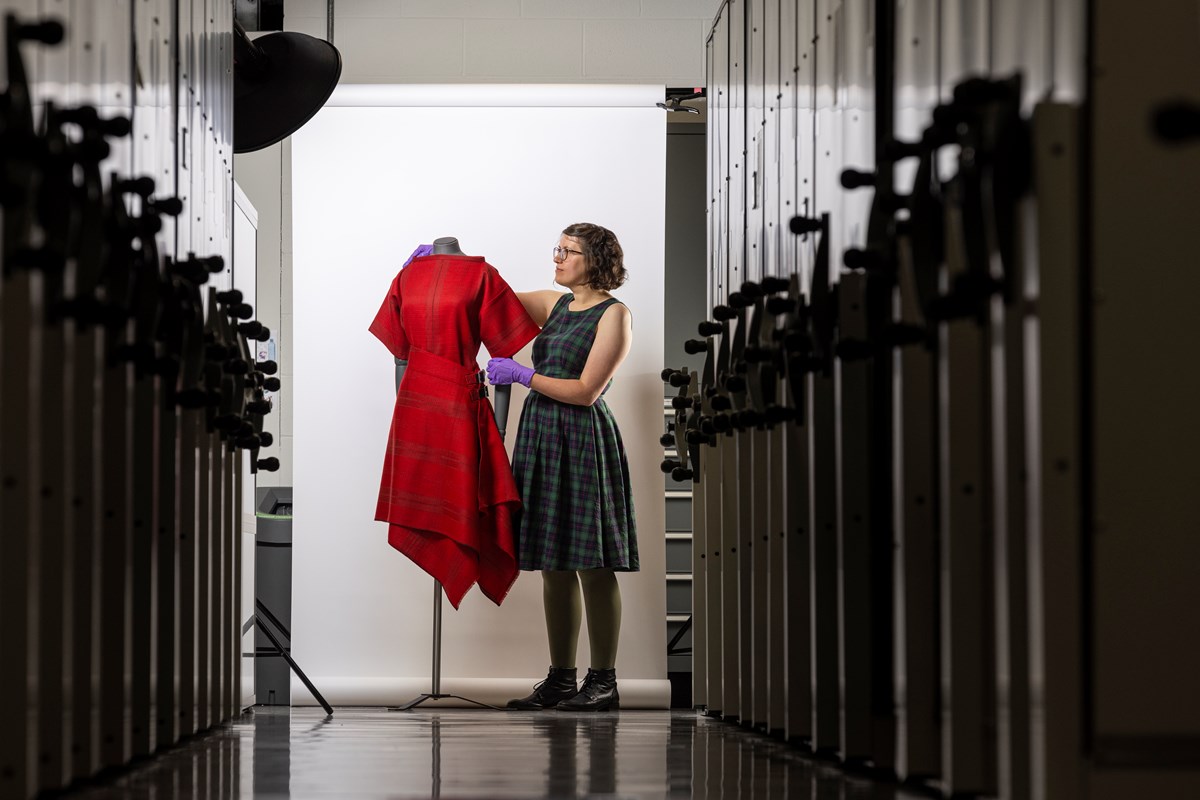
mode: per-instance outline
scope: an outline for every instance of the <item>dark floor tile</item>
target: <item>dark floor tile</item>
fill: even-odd
[[[90,799],[181,800],[185,798],[443,798],[447,800],[529,798],[702,798],[706,800],[757,798],[808,800],[908,800],[917,797],[886,784],[844,774],[835,765],[816,760],[781,742],[690,711],[628,711],[594,714],[576,714],[421,708],[394,714],[380,708],[339,708],[328,718],[319,709],[260,707],[217,730],[195,738],[119,774],[77,788],[70,796]]]

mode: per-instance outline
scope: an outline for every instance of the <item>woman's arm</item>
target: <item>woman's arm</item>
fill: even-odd
[[[623,304],[615,303],[603,313],[598,325],[594,341],[583,371],[578,379],[566,379],[552,378],[537,374],[533,375],[530,388],[561,402],[587,406],[594,404],[630,350],[632,339],[631,314]]]
[[[529,315],[540,328],[544,326],[556,302],[563,294],[553,290],[539,290],[528,292],[519,292],[515,293]]]

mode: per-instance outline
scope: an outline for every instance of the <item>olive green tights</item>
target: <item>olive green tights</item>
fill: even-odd
[[[551,663],[554,667],[571,668],[576,666],[576,653],[582,614],[582,605],[586,607],[589,643],[591,652],[591,667],[595,669],[610,669],[615,667],[621,619],[621,598],[616,576],[611,568],[575,571],[543,571],[543,597]]]

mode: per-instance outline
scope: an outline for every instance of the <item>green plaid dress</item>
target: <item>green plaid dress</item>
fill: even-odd
[[[518,562],[521,570],[579,570],[607,567],[619,571],[637,571],[639,566],[632,492],[626,456],[618,427],[602,396],[591,407],[563,403],[531,390],[523,406],[514,451],[513,473],[524,505],[518,531]],[[533,365],[538,374],[555,378],[579,378],[591,349],[599,320],[607,308],[618,300],[611,298],[587,310],[572,312],[567,309],[573,297],[567,293],[555,305],[533,348]]]

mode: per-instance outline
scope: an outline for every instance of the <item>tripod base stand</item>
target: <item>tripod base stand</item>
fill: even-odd
[[[287,629],[261,601],[256,599],[255,604],[256,610],[243,629],[243,633],[247,632],[252,625],[257,625],[259,630],[263,632],[280,655],[287,663],[293,672],[297,675],[308,690],[317,700],[328,716],[333,714],[332,708],[302,670],[268,625],[264,624],[264,616],[290,640],[290,633]]]
[[[422,693],[412,700],[402,705],[393,707],[388,707],[387,711],[408,711],[430,700],[437,700],[451,698],[460,700],[485,708],[493,710],[500,710],[498,707],[458,695],[441,693],[437,694],[429,693]]]
[[[435,580],[434,585],[433,649],[432,686],[431,692],[423,693],[406,703],[399,706],[389,707],[387,711],[408,711],[419,706],[427,701],[453,698],[485,708],[499,710],[497,707],[479,701],[454,694],[440,692],[442,612],[442,598],[443,594],[441,584]]]

